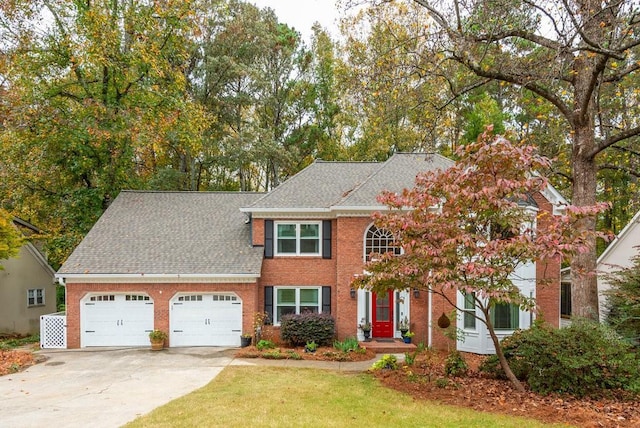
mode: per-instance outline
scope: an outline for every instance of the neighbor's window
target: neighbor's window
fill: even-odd
[[[320,246],[321,226],[320,222],[314,222],[312,223],[276,223],[276,254],[281,255],[320,255]]]
[[[304,288],[284,287],[277,287],[275,290],[275,317],[274,324],[279,324],[282,316],[289,314],[314,313],[319,313],[321,310],[321,298],[320,287],[308,287]]]
[[[29,306],[33,306],[44,305],[45,303],[45,294],[44,289],[28,289],[27,293],[28,305]]]
[[[503,303],[498,303],[491,309],[491,320],[495,329],[498,330],[514,330],[519,328],[519,309],[518,305]]]

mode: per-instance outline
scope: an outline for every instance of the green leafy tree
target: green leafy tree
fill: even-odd
[[[0,261],[8,259],[17,255],[23,243],[23,238],[19,230],[13,224],[12,216],[4,210],[0,209]],[[4,268],[0,263],[0,271]]]
[[[637,347],[640,343],[640,255],[636,254],[632,259],[632,266],[618,269],[605,276],[605,278],[610,287],[605,293],[606,299],[606,322],[618,333]]]
[[[534,173],[549,166],[549,160],[539,155],[533,146],[517,147],[502,137],[493,137],[485,132],[476,142],[458,149],[459,160],[447,170],[429,171],[418,175],[414,189],[406,189],[400,194],[386,192],[378,198],[390,209],[374,215],[376,225],[393,233],[403,251],[400,256],[389,253],[377,256],[365,268],[370,274],[358,278],[355,283],[378,292],[411,288],[424,290],[441,295],[454,307],[461,311],[456,302],[457,292],[465,294],[481,312],[481,316],[472,315],[487,327],[502,368],[517,389],[524,390],[512,372],[502,351],[490,314],[498,304],[511,304],[527,310],[534,310],[536,300],[522,294],[514,280],[522,272],[520,268],[530,263],[546,259],[563,258],[587,251],[590,240],[588,232],[574,230],[574,222],[582,217],[600,212],[605,206],[581,207],[566,207],[565,215],[553,215],[526,208],[526,201],[543,191],[548,185],[546,180]],[[537,281],[539,286],[544,284],[543,278],[522,278]]]
[[[0,131],[0,156],[5,161],[0,169],[0,193],[5,205],[20,215],[38,222],[55,236],[50,253],[54,266],[61,262],[122,188],[140,188],[161,167],[159,153],[166,153],[172,144],[187,144],[197,140],[191,133],[200,131],[192,117],[197,110],[187,107],[188,100],[184,96],[185,78],[184,73],[192,12],[192,2],[176,1],[157,2],[100,0],[68,2],[34,1],[3,2],[0,7],[0,37],[4,40],[0,73],[6,96],[3,101],[3,127]]]
[[[447,81],[440,75],[427,79],[423,78],[424,69],[415,60],[426,48],[426,43],[421,37],[425,15],[418,7],[399,2],[388,2],[376,9],[362,9],[354,16],[344,20],[341,27],[345,41],[343,51],[344,63],[340,68],[340,84],[344,89],[341,108],[352,120],[344,124],[346,128],[344,137],[350,158],[361,160],[384,160],[394,152],[419,150],[424,151],[433,151],[440,146],[454,145],[457,140],[454,117],[439,107],[446,102],[442,96],[446,93]]]

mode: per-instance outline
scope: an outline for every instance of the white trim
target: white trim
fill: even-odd
[[[250,208],[240,208],[239,210],[242,212],[252,213],[253,217],[258,216],[261,214],[271,215],[275,213],[293,213],[297,214],[316,213],[314,214],[323,213],[328,213],[332,210],[329,208],[260,208],[256,209]]]
[[[601,255],[597,258],[597,264],[601,263],[605,260],[609,253],[613,251],[620,241],[623,240],[630,230],[635,224],[640,222],[640,210],[634,216],[607,247]]]
[[[238,282],[247,283],[255,283],[261,274],[237,274],[235,275],[229,274],[142,274],[55,274],[56,278],[66,283],[82,283],[86,282],[97,283],[126,283],[130,282],[143,283],[169,283],[173,282],[190,283],[205,282],[228,283]]]
[[[560,215],[565,212],[565,208],[568,204],[568,201],[559,193],[557,189],[550,184],[548,184],[541,192],[544,197],[552,204],[553,208],[553,215]]]

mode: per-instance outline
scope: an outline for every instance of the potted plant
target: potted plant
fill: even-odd
[[[252,335],[248,333],[245,333],[241,335],[241,347],[247,347],[251,345],[252,339]]]
[[[371,324],[363,319],[358,327],[362,330],[364,337],[365,340],[369,340],[371,331]]]
[[[166,332],[161,330],[155,329],[149,333],[149,337],[151,345],[151,350],[160,350],[164,348],[164,343],[168,336]]]
[[[408,331],[403,335],[404,344],[405,343],[411,343],[412,339],[412,338],[415,334],[414,332]]]
[[[408,319],[407,317],[403,317],[405,318],[401,320],[399,324],[399,329],[403,338],[404,338],[406,334],[409,330],[409,324]]]

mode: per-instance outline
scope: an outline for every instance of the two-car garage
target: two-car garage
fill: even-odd
[[[169,302],[169,341],[171,347],[200,346],[239,346],[242,329],[242,300],[234,293],[198,293],[175,294]],[[154,329],[155,302],[147,293],[131,293],[95,293],[85,296],[81,302],[80,318],[81,336],[81,347],[149,346],[148,333]]]

